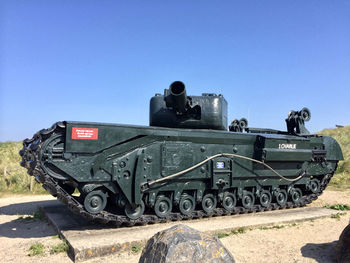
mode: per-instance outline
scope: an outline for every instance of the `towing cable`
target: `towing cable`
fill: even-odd
[[[143,192],[149,189],[152,185],[166,181],[174,178],[189,172],[199,167],[209,161],[215,158],[220,157],[234,157],[251,161],[256,163],[261,164],[270,170],[275,174],[281,178],[287,181],[292,182],[296,181],[303,177],[306,173],[307,172],[303,171],[302,174],[295,178],[291,179],[285,177],[280,174],[270,166],[267,164],[261,161],[248,157],[241,155],[229,153],[220,153],[209,157],[202,161],[184,170],[156,180],[151,180],[147,182],[141,184],[141,191]]]

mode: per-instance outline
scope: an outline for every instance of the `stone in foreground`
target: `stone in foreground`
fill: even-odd
[[[350,262],[350,223],[343,231],[340,237],[336,247],[337,253],[337,261],[340,263],[346,263]]]
[[[216,237],[207,233],[201,232],[184,225],[175,225],[175,226],[157,233],[150,239],[148,241],[142,252],[139,263],[200,263],[204,262],[213,263],[235,263],[233,256],[230,253]]]

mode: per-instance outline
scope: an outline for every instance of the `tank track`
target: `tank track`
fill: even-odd
[[[65,131],[65,124],[62,122],[58,122],[48,129],[44,129],[36,133],[32,139],[27,139],[23,141],[23,148],[19,153],[22,157],[21,165],[26,168],[29,175],[34,176],[37,182],[41,183],[43,187],[59,200],[68,206],[69,210],[93,222],[118,226],[127,226],[142,225],[184,220],[205,218],[212,217],[257,212],[302,207],[317,199],[326,187],[334,173],[325,175],[321,181],[319,192],[303,196],[298,204],[288,201],[283,207],[275,203],[271,203],[267,208],[260,205],[255,205],[251,208],[247,209],[242,206],[235,207],[232,211],[228,211],[223,208],[216,208],[213,212],[208,213],[203,210],[195,210],[189,215],[184,215],[179,212],[171,212],[167,218],[160,218],[152,214],[145,214],[135,220],[131,219],[124,215],[114,214],[105,210],[97,214],[92,214],[86,211],[78,198],[67,193],[59,184],[56,180],[48,175],[41,166],[39,159],[39,152],[44,141],[54,133],[59,133]]]

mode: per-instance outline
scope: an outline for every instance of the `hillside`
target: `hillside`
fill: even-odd
[[[19,163],[21,159],[20,155],[18,153],[22,146],[22,142],[7,142],[3,143],[0,143],[0,194],[9,193],[7,192],[19,194],[24,193],[30,193],[30,176],[26,174],[26,169],[20,166]],[[47,192],[34,180],[33,189],[32,193],[37,194],[42,194]]]
[[[22,142],[6,142],[4,143],[0,143],[0,194],[8,192],[13,193],[30,193],[29,189],[30,185],[30,176],[28,176],[25,169],[19,165],[20,159],[18,152],[22,147]],[[330,188],[337,188],[341,189],[346,188],[350,188],[350,125],[343,128],[333,129],[325,129],[318,133],[318,134],[332,137],[338,141],[343,151],[345,161],[340,161],[336,174],[330,184]],[[34,184],[32,193],[39,194],[45,193],[45,191],[39,184],[35,183]]]
[[[325,129],[318,133],[318,134],[326,136],[330,136],[334,138],[340,144],[344,157],[344,161],[339,162],[338,168],[336,174],[332,180],[330,184],[331,187],[340,188],[350,188],[350,125],[341,128],[333,129]]]

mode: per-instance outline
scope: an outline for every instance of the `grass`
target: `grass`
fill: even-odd
[[[26,216],[22,216],[18,217],[17,221],[18,220],[25,221],[39,220],[41,221],[45,220],[45,217],[42,212],[40,208],[38,206],[37,208],[33,215]]]
[[[43,256],[45,253],[45,246],[41,243],[35,243],[31,245],[29,249],[29,254],[27,255],[32,256]]]
[[[226,237],[230,235],[229,233],[221,232],[217,234],[217,236],[219,239],[222,238]]]
[[[143,247],[144,246],[140,244],[136,244],[132,246],[131,251],[136,254],[136,253],[140,253],[142,251]]]
[[[326,205],[325,208],[327,208],[337,210],[343,211],[350,210],[350,206],[345,204],[336,204],[334,205]]]
[[[21,158],[18,153],[21,148],[22,150],[22,142],[7,142],[3,143],[0,143],[0,194],[5,195],[6,193],[17,194],[43,194],[47,192],[42,188],[40,184],[36,183],[34,179],[32,193],[30,190],[30,183],[31,177],[27,174],[27,170],[19,165]]]
[[[31,245],[28,251],[28,255],[31,256],[44,256],[46,248],[45,245],[39,242],[38,242]],[[62,242],[56,245],[51,246],[49,252],[50,250],[50,254],[64,253],[68,253],[69,249],[68,243],[64,240]]]
[[[221,238],[227,237],[231,235],[234,235],[243,234],[247,232],[247,230],[252,230],[255,228],[251,228],[239,227],[241,228],[234,229],[229,233],[225,232],[221,232],[217,233],[217,237],[220,239]],[[293,227],[299,225],[296,223],[291,223],[293,224],[280,225],[266,226],[262,226],[257,229],[261,230],[280,229],[287,227]]]
[[[41,209],[38,207],[37,208],[33,215],[34,219],[37,219],[43,221],[45,218],[44,214],[43,214]]]
[[[260,230],[264,230],[277,229],[281,229],[285,227],[285,225],[275,225],[273,226],[264,226],[259,228]]]
[[[265,226],[260,227],[259,230],[263,230],[278,229],[282,229],[286,227],[293,227],[298,225],[297,223],[293,223],[291,224],[281,225]]]
[[[220,232],[215,235],[220,239],[221,238],[222,238],[230,236],[231,234],[234,235],[242,234],[246,232],[247,230],[247,228],[243,227],[241,227],[236,229],[230,230],[232,231],[228,233],[226,232]],[[251,228],[250,230],[252,230]]]
[[[243,227],[240,227],[240,228],[232,230],[231,233],[235,235],[240,234],[241,234],[245,233],[247,229]]]
[[[326,136],[330,136],[336,140],[339,144],[342,150],[344,158],[344,161],[339,161],[338,168],[334,176],[330,182],[329,187],[333,189],[350,189],[350,125],[341,128],[333,129],[325,129],[318,133],[318,134]]]
[[[332,214],[331,217],[332,218],[339,220],[341,217],[342,216],[347,214],[344,212],[339,212],[336,214]]]
[[[50,248],[50,254],[64,253],[62,252],[68,253],[69,247],[66,241],[64,241],[66,240],[62,241],[62,243],[55,245]]]
[[[35,218],[32,216],[20,216],[16,219],[22,221],[27,221],[25,222],[30,221],[31,221]]]

